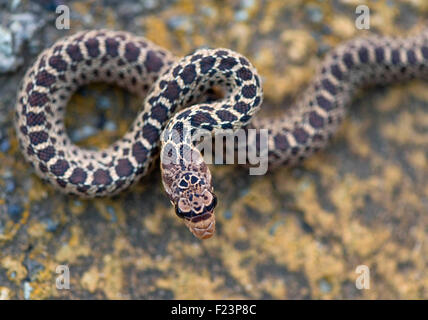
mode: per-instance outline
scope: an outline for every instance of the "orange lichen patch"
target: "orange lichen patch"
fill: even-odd
[[[351,20],[350,20],[348,16],[341,15],[337,15],[331,21],[331,27],[335,35],[336,35],[342,39],[348,39],[354,36],[355,36],[358,31],[355,26],[355,22]]]
[[[122,225],[125,223],[126,219],[126,212],[124,212],[124,208],[115,201],[108,199],[103,200],[101,199],[94,199],[93,203],[96,208],[98,212],[102,217],[108,221]]]
[[[36,285],[32,285],[32,289],[30,298],[39,300],[46,299],[50,297],[56,297],[60,294],[59,290],[56,286],[56,278],[61,274],[56,273],[56,269],[57,265],[51,261],[46,263],[44,269],[38,272],[36,276],[31,280],[38,284]]]
[[[389,240],[390,236],[390,231],[386,228],[380,228],[377,230],[369,229],[364,226],[360,223],[353,220],[347,223],[346,222],[347,227],[343,234],[343,240],[348,249],[351,253],[356,254],[361,258],[365,258],[376,251],[383,249],[385,243]]]
[[[103,266],[101,270],[94,266],[92,267],[83,274],[80,280],[80,285],[87,290],[92,293],[98,290],[102,291],[108,299],[126,299],[128,294],[123,294],[124,286],[123,264],[117,256],[105,255],[102,260]]]
[[[11,292],[9,288],[1,286],[0,289],[0,300],[7,300],[12,299],[11,294]]]
[[[202,299],[200,300],[209,299],[242,299],[243,297],[235,293],[231,290],[220,290],[220,288],[224,283],[224,279],[211,277],[208,270],[203,270],[199,273],[188,273],[182,272],[170,275],[156,281],[156,286],[159,288],[174,288],[175,294],[182,299]]]
[[[304,30],[285,30],[280,34],[280,39],[283,43],[286,50],[287,57],[289,58],[291,63],[300,63],[307,60],[309,56],[312,56],[315,52],[316,47],[316,43],[315,39],[311,36]]]
[[[67,207],[72,214],[77,216],[81,215],[85,212],[88,207],[89,203],[89,200],[86,200],[82,199],[78,200],[74,199],[75,200],[70,199],[70,201]],[[60,207],[58,211],[59,212],[63,212],[63,211],[65,208]]]
[[[374,99],[374,104],[378,110],[385,113],[390,112],[396,110],[400,110],[404,106],[409,103],[408,100],[408,95],[405,93],[413,87],[408,85],[401,86],[392,86],[387,95],[382,95]]]
[[[407,96],[406,92],[407,93],[409,93],[414,96],[424,101],[428,100],[428,92],[426,89],[426,83],[422,81],[415,81],[405,87],[403,95]],[[391,93],[390,95],[387,96],[391,96]],[[397,90],[399,90],[398,87]]]
[[[251,43],[251,36],[252,32],[251,27],[244,23],[236,23],[231,30],[229,34],[229,41],[234,42],[236,45],[236,50],[239,52],[246,52],[248,49],[248,47]]]
[[[22,218],[16,223],[15,223],[11,220],[7,221],[5,227],[4,225],[4,230],[2,234],[0,234],[0,243],[9,241],[13,239],[21,227],[27,223],[29,216],[29,210],[27,209],[26,208],[22,214]]]
[[[82,15],[87,15],[89,12],[90,14],[90,9],[93,3],[92,1],[87,1],[89,2],[77,2],[72,4],[74,10]]]
[[[396,25],[393,21],[399,13],[399,9],[395,5],[389,6],[388,10],[385,10],[386,5],[386,1],[381,1],[377,3],[371,3],[370,5],[371,11],[370,22],[372,26],[380,28],[384,31],[391,34],[399,32],[399,30]]]
[[[262,245],[263,251],[268,250],[276,257],[276,262],[286,266],[288,270],[296,272],[304,271],[309,281],[311,291],[315,293],[315,297],[322,298],[332,297],[338,290],[338,286],[337,275],[344,273],[344,267],[340,257],[340,251],[338,246],[326,248],[320,243],[309,236],[304,234],[300,228],[298,221],[294,218],[288,218],[284,223],[277,228],[273,236],[266,238]],[[329,281],[332,285],[332,290],[327,294],[321,294],[317,284],[323,279],[330,279]]]
[[[22,264],[24,257],[24,255],[19,256],[21,257],[17,257],[13,258],[8,256],[4,257],[0,260],[0,264],[2,268],[6,269],[6,274],[9,280],[19,285],[23,279],[27,276],[27,270],[23,264]]]
[[[114,240],[112,253],[101,257],[100,267],[94,265],[84,272],[79,280],[79,284],[85,289],[92,293],[99,292],[103,292],[108,299],[124,299],[129,298],[127,294],[122,292],[126,290],[124,270],[125,267],[135,263],[135,268],[140,269],[140,262],[142,258],[129,260],[128,256],[120,258],[121,253],[125,251],[129,254],[135,254],[131,245],[127,239],[122,237],[119,237]],[[143,265],[147,264],[143,261]]]
[[[142,221],[142,228],[146,228],[152,233],[158,235],[162,235],[165,230],[165,221],[170,218],[174,218],[176,215],[174,211],[169,208],[167,208],[163,205],[159,204],[152,213],[145,215]],[[182,226],[181,220],[175,219],[174,222],[177,226]]]
[[[48,198],[49,194],[56,192],[51,189],[51,188],[41,181],[39,177],[33,174],[32,179],[32,186],[28,194],[29,199],[32,200],[42,200]]]
[[[77,226],[73,226],[70,231],[71,231],[71,236],[68,242],[60,247],[55,256],[55,261],[62,262],[66,261],[68,263],[73,263],[78,257],[83,256],[87,256],[91,254],[90,246],[86,243],[84,243],[82,238],[83,236],[81,228]]]
[[[425,133],[419,132],[418,127],[425,126],[428,120],[428,115],[422,111],[416,111],[414,115],[407,111],[401,111],[397,117],[397,121],[383,124],[381,129],[383,135],[389,139],[401,145],[409,144],[416,145],[428,145],[428,140]]]
[[[80,283],[81,283],[82,287],[89,291],[89,292],[94,293],[97,288],[98,288],[100,279],[100,272],[97,267],[93,266],[82,275]]]
[[[312,225],[318,225],[324,230],[329,230],[330,232],[334,232],[338,225],[337,217],[330,212],[327,211],[322,208],[317,200],[317,194],[315,189],[315,185],[308,179],[304,179],[297,185],[298,191],[296,197],[295,206],[301,210],[303,210],[305,215],[305,220],[307,221]],[[342,204],[342,208],[338,208],[340,211],[347,210],[346,205],[347,201],[344,199],[347,195],[346,192],[341,193],[333,193],[340,198],[340,204]],[[349,207],[353,204],[348,204]]]
[[[265,180],[266,181],[259,181],[255,182],[246,195],[242,199],[243,203],[255,209],[260,210],[264,212],[272,212],[277,204],[277,201],[273,201],[265,196],[265,194],[272,194],[274,191],[270,182]]]
[[[104,267],[102,270],[102,274],[106,276],[103,279],[102,287],[108,299],[124,299],[127,295],[122,293],[123,289],[123,272],[121,260],[116,257],[109,255],[103,257]]]
[[[278,16],[283,8],[283,6],[280,1],[269,1],[268,3],[267,1],[265,8],[264,8],[266,13],[263,18],[259,26],[259,32],[262,34],[266,34],[272,31],[276,25],[275,24],[278,18]]]
[[[141,22],[143,27],[146,30],[145,35],[148,39],[154,42],[158,45],[170,50],[172,49],[172,45],[165,21],[165,20],[159,17],[151,16],[143,18]]]
[[[364,131],[368,129],[369,125],[367,122],[362,121],[358,121],[350,122],[348,118],[344,123],[339,133],[343,135],[346,139],[348,146],[355,155],[362,157],[367,157],[373,152],[370,145],[370,141],[364,136]]]
[[[222,247],[221,254],[222,260],[225,261],[225,267],[232,276],[237,279],[240,279],[240,283],[246,290],[250,290],[254,289],[255,284],[253,278],[253,269],[248,267],[254,266],[254,252],[249,252],[244,254],[238,250],[230,244],[229,244]],[[251,246],[251,240],[247,239],[244,241],[248,241],[250,248]],[[245,262],[249,260],[253,262]]]
[[[289,218],[283,219],[283,223],[277,225],[273,234],[267,234],[262,230],[256,231],[255,237],[257,241],[264,240],[260,242],[258,246],[260,247],[262,253],[259,257],[260,262],[264,260],[268,254],[275,258],[277,262],[287,266],[288,270],[295,271],[301,270],[302,267],[306,258],[305,251],[308,246],[311,246],[311,237],[303,233],[299,226],[299,224],[295,217],[291,216]],[[270,247],[269,251],[266,250]]]
[[[286,299],[287,295],[287,285],[285,280],[280,280],[275,277],[270,278],[268,277],[266,278],[265,278],[257,284],[257,289],[262,290],[272,296],[273,298],[278,299]]]
[[[30,222],[28,228],[28,233],[31,237],[36,238],[40,238],[46,236],[46,225],[42,223],[34,222]]]

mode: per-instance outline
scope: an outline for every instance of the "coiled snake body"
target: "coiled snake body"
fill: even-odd
[[[428,51],[428,31],[406,38],[396,38],[373,36],[352,40],[338,47],[327,55],[314,79],[298,101],[280,118],[251,119],[262,103],[261,81],[255,69],[245,57],[227,49],[202,49],[181,59],[145,39],[126,32],[96,30],[80,32],[60,40],[41,53],[22,81],[16,108],[16,129],[22,151],[39,176],[63,191],[85,197],[112,195],[126,188],[146,174],[150,165],[161,150],[162,181],[169,198],[175,206],[177,215],[181,217],[194,235],[202,239],[211,237],[215,230],[214,208],[217,202],[211,182],[211,174],[200,153],[184,136],[184,130],[204,129],[213,132],[244,127],[269,130],[268,156],[271,167],[281,164],[292,165],[322,148],[337,129],[345,113],[345,106],[359,87],[371,84],[384,84],[427,75]],[[71,94],[80,86],[95,81],[114,83],[142,97],[142,108],[126,135],[106,149],[98,151],[82,149],[72,143],[66,134],[63,120],[67,102]],[[203,101],[207,90],[216,85],[224,89],[226,97],[215,101]]]

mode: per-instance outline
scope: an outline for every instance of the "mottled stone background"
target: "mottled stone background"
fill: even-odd
[[[71,11],[71,30],[55,29],[55,7],[64,2],[52,0],[26,1],[22,0],[0,1],[0,298],[13,299],[79,298],[100,299],[185,299],[230,298],[295,299],[428,298],[428,103],[427,83],[415,81],[407,84],[370,90],[357,96],[339,133],[329,147],[297,168],[281,169],[264,176],[249,176],[246,170],[230,166],[213,166],[214,183],[220,201],[217,212],[219,230],[214,238],[202,242],[193,237],[176,217],[163,191],[158,170],[143,179],[136,187],[112,199],[83,200],[62,195],[40,181],[19,152],[12,122],[17,86],[26,69],[40,51],[60,37],[78,30],[104,27],[127,30],[146,37],[178,55],[184,55],[201,46],[228,47],[244,54],[255,64],[264,80],[265,108],[260,115],[286,108],[310,79],[325,52],[342,41],[366,33],[355,28],[355,7],[363,1],[350,0],[316,1],[239,0],[235,1],[144,0],[136,1],[91,0],[67,2]],[[67,126],[73,140],[83,146],[104,147],[124,132],[138,110],[138,101],[121,89],[99,84],[83,88],[73,97],[68,109]],[[428,15],[427,0],[385,1],[365,1],[371,10],[371,32],[390,35],[403,34],[420,29]],[[56,266],[62,264],[70,266],[71,290],[56,290]],[[362,263],[370,268],[370,290],[357,290],[355,268]]]

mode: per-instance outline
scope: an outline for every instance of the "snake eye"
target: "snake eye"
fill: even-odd
[[[191,208],[188,203],[188,202],[189,201],[184,198],[180,198],[178,202],[176,203],[175,208],[176,215],[181,218],[188,218],[191,214]]]
[[[210,204],[210,206],[209,204],[206,208],[207,210],[211,210],[215,208],[217,204],[217,197],[213,192],[212,194],[212,200]]]
[[[175,211],[176,215],[180,218],[184,218],[184,214],[180,209],[177,204],[175,207]]]

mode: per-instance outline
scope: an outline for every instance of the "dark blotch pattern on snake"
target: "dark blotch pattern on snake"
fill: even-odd
[[[214,206],[218,203],[211,182],[211,174],[200,153],[184,136],[186,130],[203,129],[212,132],[243,127],[269,130],[269,167],[295,164],[323,147],[336,131],[345,114],[345,106],[350,102],[355,90],[363,86],[388,83],[415,78],[425,78],[427,74],[428,54],[428,31],[406,38],[372,36],[355,39],[341,45],[328,54],[308,88],[290,109],[282,117],[257,119],[252,117],[262,103],[261,81],[255,69],[246,58],[228,49],[202,49],[181,59],[143,38],[124,32],[95,30],[81,32],[58,41],[51,47],[42,52],[24,77],[18,96],[16,111],[16,128],[21,149],[39,176],[65,192],[85,197],[113,195],[129,186],[147,173],[150,165],[161,150],[161,168],[164,187],[177,212],[195,236],[202,238],[210,238],[215,230]],[[83,149],[73,144],[65,133],[64,120],[65,107],[70,96],[78,87],[94,81],[114,83],[141,97],[142,107],[130,129],[123,137],[105,150],[95,151]],[[220,86],[226,92],[223,99],[205,102],[203,97],[212,86]]]

